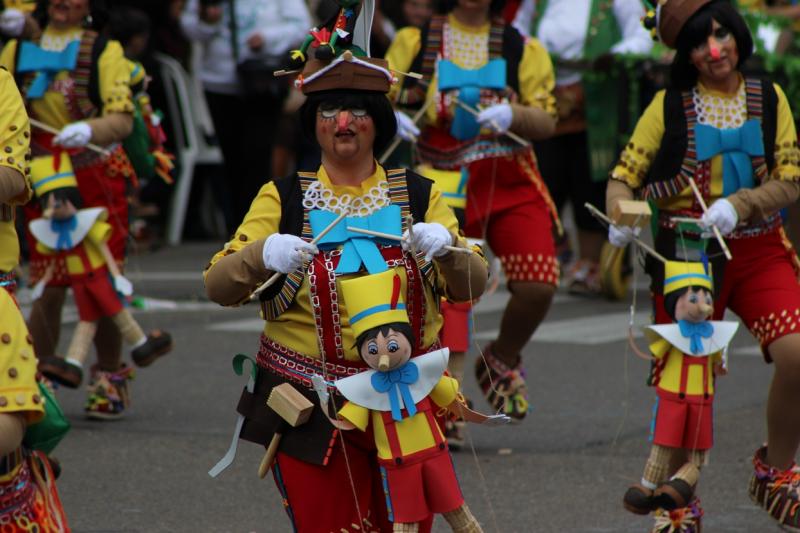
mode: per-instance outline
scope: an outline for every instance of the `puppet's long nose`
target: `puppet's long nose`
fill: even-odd
[[[699,304],[698,307],[703,314],[707,316],[711,316],[713,313],[713,306],[705,304]]]
[[[388,355],[384,354],[379,357],[378,365],[378,369],[383,372],[385,372],[389,370],[390,360]]]

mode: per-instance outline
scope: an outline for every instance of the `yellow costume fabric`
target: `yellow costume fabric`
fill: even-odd
[[[97,66],[99,95],[102,102],[102,115],[115,112],[132,113],[134,108],[130,88],[131,73],[121,45],[118,41],[109,40],[99,57]],[[57,129],[75,121],[69,111],[63,94],[53,88],[71,77],[70,71],[61,71],[54,77],[54,81],[41,99],[33,100],[28,104],[32,116]],[[72,41],[81,37],[83,31],[79,29],[58,30],[48,27],[43,33],[41,44],[43,48],[60,50]],[[0,65],[11,72],[16,71],[14,62],[18,40],[10,40],[0,54]]]
[[[316,326],[310,298],[308,280],[305,276],[292,304],[276,320],[265,323],[264,336],[306,356],[316,358],[320,357]],[[274,183],[270,182],[263,186],[254,200],[244,220],[236,231],[232,240],[212,258],[209,269],[221,258],[227,254],[241,250],[253,242],[279,232],[281,209],[280,196]],[[317,175],[318,181],[340,199],[345,193],[358,198],[380,183],[387,181],[384,169],[376,163],[376,172],[358,186],[341,186],[332,184],[323,166],[319,168]],[[442,199],[440,191],[433,186],[424,222],[439,222],[452,234],[458,234],[458,223],[452,212]],[[424,330],[424,345],[429,346],[437,340],[442,321],[435,298],[430,290],[425,291],[426,311]],[[353,361],[361,360],[354,346],[355,340],[349,322],[346,306],[339,306],[342,317],[342,336],[346,359]],[[406,293],[406,273],[404,268],[398,266],[395,270],[400,277],[402,285],[401,292]],[[442,277],[438,277],[440,288],[447,291]],[[355,274],[337,277],[341,280],[351,279]]]
[[[403,457],[434,447],[436,443],[432,431],[437,431],[442,439],[444,438],[438,425],[432,428],[425,414],[420,412],[395,424],[401,451]],[[370,420],[372,421],[375,441],[379,459],[396,459],[392,455],[381,413],[353,403],[348,401],[338,412],[340,417],[349,421],[362,431],[365,431]],[[458,392],[458,383],[454,378],[443,376],[428,396],[438,407],[447,407],[455,400]]]
[[[529,39],[526,43],[518,68],[519,86],[519,104],[541,108],[553,117],[558,118],[553,93],[555,80],[549,54],[537,39]],[[459,23],[451,13],[447,21],[452,45],[448,50],[450,60],[461,68],[472,69],[483,67],[488,61],[489,23],[479,28],[469,27]],[[398,32],[386,55],[391,69],[407,72],[410,68],[421,47],[421,31],[414,27],[406,27]],[[427,99],[437,99],[438,86],[435,76],[427,91]],[[437,106],[430,106],[427,115],[428,124],[437,124]],[[394,100],[400,88],[400,84],[395,84],[390,92],[390,99]],[[455,104],[451,108],[451,116]]]
[[[40,420],[44,415],[44,407],[36,380],[37,360],[34,354],[32,342],[22,315],[13,298],[6,290],[0,288],[0,360],[0,413],[22,413],[29,424]]]
[[[677,394],[681,393],[680,389],[683,358],[688,356],[665,339],[661,338],[649,345],[651,352],[656,359],[661,360],[669,354],[666,363],[660,373],[658,388]],[[686,395],[703,395],[705,391],[703,377],[703,369],[701,365],[692,365],[688,368],[686,391]],[[722,350],[705,357],[709,379],[708,388],[708,393],[713,396],[714,390],[713,368],[714,364],[722,363]]]
[[[103,266],[107,263],[100,250],[99,245],[107,242],[111,235],[112,228],[108,223],[98,220],[94,224],[78,247],[83,247],[92,269],[94,270]],[[71,275],[78,275],[85,274],[86,272],[81,256],[77,253],[67,253],[65,259],[68,273]],[[51,255],[58,252],[37,241],[37,248],[40,253],[47,255]]]
[[[665,130],[663,109],[665,94],[663,89],[657,93],[639,121],[632,137],[620,157],[620,161],[613,170],[611,177],[625,183],[633,189],[643,186],[647,172],[660,147]],[[800,181],[800,152],[797,147],[797,137],[794,123],[786,96],[778,85],[773,84],[778,97],[775,148],[775,167],[768,178],[789,181]],[[698,83],[697,94],[705,110],[706,119],[710,125],[719,128],[740,127],[746,118],[746,103],[744,97],[744,82],[741,80],[739,90],[734,96],[711,90]],[[686,187],[678,196],[656,200],[658,208],[666,210],[690,209],[694,199],[691,187]],[[709,204],[721,197],[723,186],[722,177],[723,171],[722,155],[716,155],[711,160],[711,184]]]
[[[4,136],[0,153],[0,165],[25,173],[25,158],[29,150],[30,125],[22,100],[13,78],[8,72],[0,70],[0,130]],[[0,271],[5,272],[12,270],[18,263],[20,250],[19,243],[14,224],[14,206],[27,203],[31,196],[30,184],[26,178],[26,190],[24,194],[12,200],[9,205],[0,205]]]

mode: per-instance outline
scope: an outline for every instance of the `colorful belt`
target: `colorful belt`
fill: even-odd
[[[21,511],[26,512],[25,507],[30,505],[31,497],[34,488],[29,467],[25,462],[21,450],[4,457],[4,460],[12,456],[16,456],[15,460],[19,461],[14,467],[20,466],[17,471],[16,475],[11,476],[8,480],[0,482],[0,524],[4,522],[4,517],[17,514]],[[12,468],[5,473],[14,472]]]
[[[17,285],[17,280],[16,275],[14,271],[4,272],[0,271],[0,287],[4,287],[8,291],[13,293],[16,289]]]

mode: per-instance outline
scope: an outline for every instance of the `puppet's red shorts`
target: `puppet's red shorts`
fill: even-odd
[[[713,409],[711,400],[697,402],[667,398],[659,394],[654,426],[653,443],[667,447],[701,450],[706,450],[712,448],[713,442]]]
[[[107,270],[101,269],[83,275],[71,277],[71,286],[80,321],[94,322],[103,317],[110,317],[122,311],[123,306],[113,286]]]
[[[471,322],[472,304],[468,302],[453,303],[442,300],[440,311],[443,317],[443,324],[440,334],[440,342],[443,347],[449,348],[450,352],[459,352],[464,353],[469,351],[470,340]]]
[[[555,247],[552,233],[555,210],[546,187],[540,176],[532,153],[522,153],[512,156],[483,159],[470,164],[467,191],[466,221],[464,232],[469,237],[486,239],[492,251],[502,262],[507,281],[530,281],[557,285],[559,278],[559,265],[555,255]]]
[[[441,449],[437,447],[426,450],[404,457],[401,464],[388,460],[379,459],[390,520],[396,523],[413,523],[421,521],[430,515],[450,512],[460,507],[464,502],[447,446]]]

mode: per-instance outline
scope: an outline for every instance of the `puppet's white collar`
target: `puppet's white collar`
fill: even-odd
[[[99,220],[105,220],[107,213],[105,208],[99,207],[78,210],[75,216],[77,220],[76,226],[70,233],[71,243],[75,246],[82,242],[95,222]],[[51,227],[51,220],[43,217],[34,220],[30,222],[29,227],[31,232],[38,242],[49,248],[56,250],[59,234],[53,231]]]
[[[722,350],[728,345],[739,327],[739,322],[729,321],[709,321],[714,329],[713,334],[708,338],[701,338],[703,349],[700,353],[694,354],[691,351],[691,339],[682,335],[678,324],[652,325],[644,328],[645,335],[651,344],[661,338],[665,339],[671,344],[686,354],[698,357],[707,356]]]

